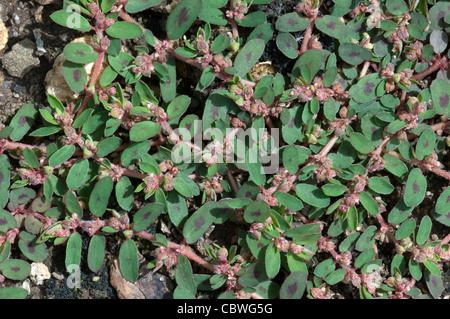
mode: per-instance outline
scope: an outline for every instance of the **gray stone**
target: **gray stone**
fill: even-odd
[[[15,77],[22,78],[33,68],[40,64],[40,60],[34,56],[35,47],[35,43],[31,40],[27,38],[13,45],[12,50],[5,54],[2,58],[2,62],[3,66],[7,71],[11,75]]]

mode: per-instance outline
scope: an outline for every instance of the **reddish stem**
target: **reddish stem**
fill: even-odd
[[[299,53],[301,55],[307,51],[309,42],[311,37],[313,28],[315,23],[315,17],[311,17],[310,19],[310,23],[307,28],[305,32],[305,33],[301,48]]]
[[[184,245],[180,245],[169,241],[169,248],[170,248],[177,251],[178,252],[182,255],[195,262],[214,273],[214,267],[208,262],[196,254],[191,250],[185,246]],[[149,240],[153,242],[157,241],[155,236],[147,233],[143,231],[139,232],[134,232],[134,234],[145,239]]]

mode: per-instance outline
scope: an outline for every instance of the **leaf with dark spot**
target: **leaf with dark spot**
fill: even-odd
[[[106,176],[99,180],[95,185],[90,195],[88,205],[89,208],[92,213],[100,218],[104,213],[108,205],[109,198],[111,194],[113,187],[113,182],[111,176]]]
[[[133,216],[134,228],[135,231],[143,231],[149,227],[159,216],[159,215],[165,211],[165,205],[161,203],[151,203],[144,206],[137,211]]]
[[[348,29],[342,21],[341,21],[336,17],[328,15],[324,16],[316,19],[315,24],[315,25],[320,31],[329,36],[338,39],[342,39],[346,37],[348,33]]]
[[[29,259],[33,261],[43,261],[47,256],[48,252],[47,247],[44,243],[39,243],[41,244],[36,243],[37,237],[27,232],[23,231],[20,234],[19,247],[22,253]]]
[[[286,278],[280,288],[280,299],[301,299],[306,288],[306,284],[307,274],[303,271],[294,271]]]
[[[368,60],[372,58],[372,53],[366,49],[356,44],[352,43],[346,43],[348,42],[340,44],[339,49],[338,48],[339,55],[344,61],[352,65],[358,65],[362,63],[363,61]]]
[[[15,114],[11,121],[9,126],[13,128],[13,130],[8,137],[13,141],[17,141],[23,138],[32,126],[35,120],[35,117],[38,112],[37,108],[32,104],[26,104]]]
[[[245,221],[250,223],[255,222],[264,222],[270,214],[270,206],[264,201],[254,201],[247,206],[244,212],[244,217]]]
[[[276,22],[275,27],[278,31],[285,32],[297,32],[306,29],[309,24],[309,19],[303,17],[299,14],[296,12],[292,12],[283,15],[278,18]]]
[[[264,51],[265,45],[265,41],[261,39],[253,39],[248,41],[245,45],[237,55],[235,59],[233,67],[237,70],[237,75],[242,76],[249,72],[252,68],[258,61],[262,55]]]
[[[432,82],[430,87],[432,100],[433,102],[434,108],[438,114],[445,115],[448,117],[450,116],[450,98],[449,94],[450,90],[450,85],[449,81],[441,79],[437,79]]]
[[[437,200],[435,208],[436,213],[441,215],[446,214],[450,212],[450,187],[447,187],[440,195],[438,199]]]
[[[30,264],[23,260],[19,259],[10,259],[0,263],[0,270],[5,277],[14,280],[22,280],[24,279],[30,274],[31,268]]]
[[[166,27],[167,32],[169,39],[174,40],[181,37],[190,27],[195,20],[202,7],[202,0],[183,0],[178,5],[170,14],[167,20]]]
[[[297,48],[298,50],[298,44],[294,36],[291,34],[287,32],[281,32],[283,33],[279,33],[276,39],[276,43],[279,50],[287,57],[291,59],[295,59],[298,55]]]
[[[427,188],[427,183],[426,179],[419,168],[413,168],[410,173],[407,180],[406,187],[403,198],[406,205],[410,207],[414,207],[420,204],[424,199]]]
[[[227,205],[228,200],[222,200],[217,202],[208,202],[203,205],[193,214],[187,219],[183,229],[183,234],[186,239],[186,242],[189,244],[196,242],[216,219],[221,219],[223,209],[225,208],[229,209],[228,204]],[[229,216],[228,212],[226,216]]]

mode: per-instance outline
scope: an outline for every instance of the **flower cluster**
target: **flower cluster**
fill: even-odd
[[[243,19],[246,17],[244,16],[248,11],[248,6],[247,1],[243,0],[234,0],[233,2],[233,6],[232,10],[227,10],[226,13],[226,17],[230,19],[236,18],[239,19]]]
[[[152,194],[157,190],[161,188],[165,191],[171,191],[174,187],[173,183],[173,179],[177,176],[178,168],[174,166],[172,162],[168,160],[163,160],[160,164],[160,174],[152,173],[148,173],[146,177],[145,177],[143,181],[144,185],[144,193],[148,196]]]
[[[199,185],[200,189],[205,193],[206,198],[215,201],[217,201],[217,194],[219,194],[223,192],[223,188],[221,183],[222,177],[220,176],[213,176],[209,178],[205,178]]]

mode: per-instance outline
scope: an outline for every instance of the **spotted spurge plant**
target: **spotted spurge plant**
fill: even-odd
[[[139,252],[151,248],[154,259],[143,266],[172,275],[175,283],[174,298],[195,298],[203,291],[217,291],[222,298],[333,298],[343,283],[349,285],[362,299],[440,297],[444,291],[443,265],[449,261],[450,190],[448,186],[450,93],[448,45],[450,2],[429,0],[340,1],[292,0],[275,18],[266,16],[267,8],[279,10],[278,0],[181,0],[168,12],[163,36],[146,26],[160,0],[83,0],[63,2],[62,8],[51,15],[53,22],[93,37],[90,43],[71,42],[64,49],[63,75],[74,96],[65,100],[49,94],[46,105],[25,104],[0,131],[0,280],[23,280],[30,272],[30,262],[46,260],[50,245],[66,245],[66,266],[79,265],[83,253],[92,273],[104,268],[106,251],[112,241],[120,246],[116,253],[123,278],[134,283],[140,275]],[[26,298],[26,291],[20,288],[0,288],[0,297]],[[266,170],[261,150],[276,155],[276,169]],[[212,229],[226,233],[227,240],[208,240]],[[270,53],[281,55],[286,62],[282,68],[270,61]],[[252,141],[233,139],[250,131],[257,132]],[[173,238],[161,231],[160,224],[169,225]],[[11,257],[12,250],[19,249],[23,258]],[[82,249],[83,237],[89,240],[87,252]],[[206,253],[198,250],[198,243],[204,243]],[[389,276],[381,277],[381,268],[389,271]],[[85,65],[93,65],[89,74]]]

